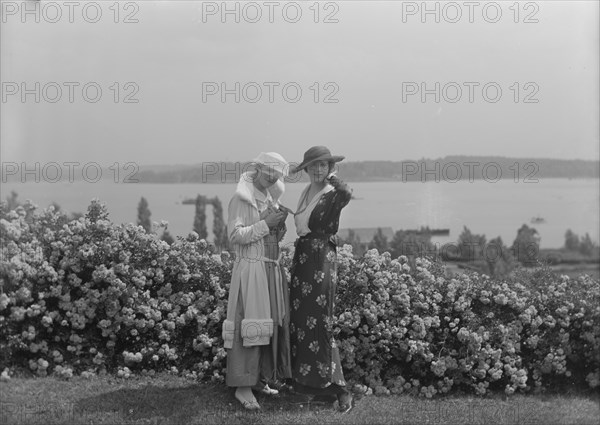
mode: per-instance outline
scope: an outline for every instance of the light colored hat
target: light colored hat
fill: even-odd
[[[275,152],[262,152],[251,162],[258,164],[268,167],[280,173],[282,178],[288,176],[289,172],[289,165],[287,161],[279,154]]]

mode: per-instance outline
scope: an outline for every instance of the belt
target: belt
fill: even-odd
[[[338,238],[337,234],[333,233],[316,233],[312,232],[300,237],[299,236],[299,240],[305,239],[303,240],[308,240],[317,239],[326,240],[330,242],[337,247],[338,245]]]
[[[283,318],[285,315],[285,303],[282,286],[283,284],[281,277],[281,267],[279,262],[282,256],[281,252],[277,260],[268,258],[263,256],[256,259],[257,261],[261,261],[265,262],[272,263],[276,266],[275,281],[275,293],[277,307],[279,327],[283,325]]]
[[[329,238],[337,235],[333,233],[321,233],[311,232],[303,236],[300,236],[300,238],[314,239],[319,238]]]

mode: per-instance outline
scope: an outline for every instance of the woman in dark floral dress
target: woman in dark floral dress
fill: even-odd
[[[292,373],[295,388],[300,392],[321,396],[337,397],[341,411],[349,411],[352,407],[352,396],[345,388],[345,383],[338,350],[332,332],[334,305],[337,279],[336,268],[337,232],[341,210],[347,205],[351,198],[351,189],[332,173],[336,162],[341,161],[344,157],[332,155],[326,147],[316,146],[306,151],[303,162],[294,170],[298,172],[305,169],[310,176],[311,182],[302,192],[295,217],[296,229],[299,237],[295,245],[295,252],[291,272],[290,295],[290,332]]]

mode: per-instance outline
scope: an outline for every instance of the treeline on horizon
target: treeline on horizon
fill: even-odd
[[[525,158],[459,156],[448,156],[443,158],[399,161],[375,161],[341,162],[337,173],[347,182],[384,181],[441,181],[480,180],[495,181],[501,179],[511,179],[515,181],[533,183],[542,178],[600,178],[600,162],[589,160],[573,160]],[[241,173],[248,169],[249,162],[242,163],[226,162],[208,162],[203,164],[174,166],[170,169],[155,170],[150,167],[144,167],[134,176],[142,183],[236,183]],[[291,175],[285,180],[289,183],[309,181],[305,172],[299,175]]]

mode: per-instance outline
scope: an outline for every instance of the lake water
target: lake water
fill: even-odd
[[[536,183],[515,182],[507,179],[492,183],[484,180],[451,182],[370,182],[350,183],[356,197],[342,212],[339,228],[390,227],[395,231],[401,229],[417,229],[422,226],[451,229],[449,237],[437,237],[433,240],[440,243],[456,241],[465,224],[473,233],[485,234],[488,240],[501,235],[505,244],[511,245],[516,236],[518,228],[525,224],[535,227],[540,235],[542,248],[558,248],[564,244],[564,234],[568,228],[581,236],[587,232],[597,244],[600,232],[600,188],[598,179],[543,179]],[[195,209],[194,205],[182,205],[181,200],[201,194],[210,197],[219,196],[226,213],[228,202],[235,189],[234,184],[166,184],[118,183],[100,181],[96,183],[81,182],[69,183],[2,183],[2,199],[6,198],[12,189],[18,193],[20,202],[29,198],[40,207],[46,207],[55,201],[67,212],[85,212],[92,198],[97,197],[108,206],[110,220],[117,223],[136,222],[137,206],[142,196],[148,200],[152,221],[168,220],[170,234],[186,236],[192,229]],[[287,184],[282,203],[294,210],[304,183]],[[283,242],[288,243],[295,239],[293,217],[287,217],[288,233]],[[212,210],[207,206],[207,226],[212,240]],[[531,225],[530,220],[536,216],[544,217],[545,223]]]

